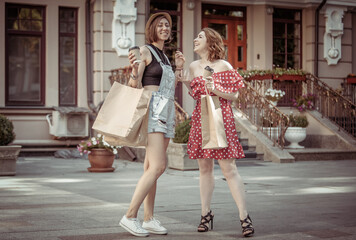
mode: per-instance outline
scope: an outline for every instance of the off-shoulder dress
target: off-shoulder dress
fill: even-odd
[[[216,149],[202,149],[201,117],[201,95],[206,95],[205,86],[205,81],[202,76],[194,78],[191,82],[191,95],[196,101],[196,105],[192,115],[191,128],[187,148],[188,154],[190,159],[197,159],[210,158],[219,160],[220,159],[229,159],[234,158],[239,159],[245,157],[242,146],[239,142],[230,101],[220,97],[219,98],[222,111],[224,126],[228,144],[228,148]],[[226,93],[234,93],[245,86],[242,80],[242,78],[235,69],[213,73],[212,77],[214,82],[215,88],[220,91]],[[211,93],[212,96],[216,94]]]

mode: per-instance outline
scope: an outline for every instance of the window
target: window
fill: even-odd
[[[164,11],[169,13],[172,19],[172,36],[173,38],[171,42],[165,45],[165,53],[169,58],[173,67],[175,64],[174,58],[176,49],[181,49],[181,38],[182,40],[181,31],[181,24],[182,26],[181,17],[181,1],[171,0],[151,0],[150,5],[150,14],[153,14],[157,12]]]
[[[19,5],[11,4],[6,4],[5,9],[5,71],[6,105],[18,106],[25,105],[29,105],[40,106],[45,104],[44,97],[45,82],[44,78],[45,72],[45,14],[44,7],[38,6]]]
[[[60,7],[59,12],[59,106],[77,106],[77,68],[76,64],[77,60],[77,9]]]
[[[281,9],[275,9],[273,16],[273,63],[277,68],[277,66],[287,68],[294,68],[299,69],[303,67],[301,63],[302,59],[301,55],[302,51],[301,46],[301,10]]]
[[[153,13],[164,11],[170,14],[172,21],[172,41],[165,45],[165,53],[168,57],[174,69],[175,67],[175,51],[179,49],[182,50],[182,45],[181,41],[182,37],[182,31],[181,8],[182,4],[180,0],[150,0],[150,14],[155,14]],[[177,85],[175,93],[175,100],[182,106],[182,84],[180,81]]]

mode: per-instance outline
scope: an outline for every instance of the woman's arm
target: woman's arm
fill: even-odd
[[[213,93],[218,96],[228,100],[234,101],[238,99],[239,94],[238,92],[230,93],[225,93],[220,91],[216,89],[213,82],[212,77],[207,77],[206,80],[206,86],[208,91]]]
[[[175,72],[175,86],[177,85],[178,81],[181,81],[184,76],[183,77],[183,72],[185,60],[185,58],[182,52],[178,51],[176,51],[175,56],[175,63],[176,67]]]
[[[229,93],[225,93],[220,91],[216,89],[213,82],[212,77],[208,77],[208,79],[206,79],[206,85],[208,90],[218,96],[228,100],[234,101],[238,99],[239,93],[237,92]],[[230,63],[224,60],[220,60],[216,67],[215,72],[221,72],[226,71],[234,69],[233,68]]]
[[[213,93],[220,97],[221,97],[228,100],[235,101],[238,99],[239,93],[240,92],[230,93],[224,93],[216,89],[215,89],[211,91]]]
[[[142,61],[138,64],[133,63],[136,59],[134,55],[135,54],[129,53],[129,61],[132,68],[132,70],[128,84],[128,86],[136,88],[138,87],[139,83],[142,83],[142,77],[146,66],[152,61],[152,57],[147,47],[142,46],[141,48],[140,46],[141,59]]]
[[[179,77],[179,81],[181,81],[187,88],[190,93],[192,92],[191,85],[190,85],[192,80],[194,76],[193,74],[194,70],[194,62],[192,62],[189,67],[189,70],[184,71],[184,72],[180,79]]]

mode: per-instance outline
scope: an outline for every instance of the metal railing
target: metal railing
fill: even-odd
[[[351,84],[346,82],[347,81],[344,81],[343,86],[343,96],[344,96],[350,100],[353,104],[356,104],[356,85],[355,83]]]
[[[273,141],[274,145],[282,149],[284,148],[285,144],[284,136],[289,124],[289,119],[287,115],[282,112],[277,108],[268,100],[261,93],[265,87],[263,81],[259,82],[254,82],[255,85],[252,85],[248,82],[244,80],[246,87],[239,90],[239,96],[238,100],[234,102],[235,107],[240,110],[249,121],[256,126],[258,131],[260,131],[270,139]]]
[[[322,116],[327,118],[339,126],[339,131],[342,129],[351,135],[351,136],[356,137],[356,105],[326,84],[313,75],[312,74],[308,74],[305,82],[303,82],[303,94],[313,94],[315,97],[315,109],[320,112]]]
[[[339,126],[339,130],[343,129],[343,130],[351,135],[351,136],[356,137],[356,105],[347,98],[343,96],[318,78],[311,74],[306,74],[304,79],[295,81],[289,80],[281,81],[277,79],[253,80],[248,81],[251,87],[261,95],[263,96],[266,90],[271,87],[275,89],[279,89],[285,91],[286,95],[278,102],[278,106],[293,106],[291,99],[292,100],[304,95],[313,95],[315,99],[313,103],[315,110],[319,111],[323,117],[327,118]]]

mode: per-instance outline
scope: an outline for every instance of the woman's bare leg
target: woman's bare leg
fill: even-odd
[[[166,154],[164,133],[148,133],[148,143],[146,147],[146,161],[148,158],[148,167],[141,177],[136,186],[136,188],[131,201],[130,206],[126,214],[126,218],[136,218],[139,208],[149,192],[154,187],[155,192],[155,186],[156,181],[164,172],[166,168]],[[152,197],[151,199],[148,201],[152,201]]]
[[[153,186],[152,186],[144,200],[144,221],[148,221],[153,217],[154,209],[154,205],[156,193],[157,182],[156,180]],[[147,157],[148,155],[146,154],[144,166],[144,171],[146,171],[149,169],[150,165],[150,161]],[[164,152],[166,153],[167,148],[170,140],[169,138],[165,138],[164,141]]]
[[[235,161],[235,159],[224,159],[218,161],[221,168],[223,174],[227,181],[230,191],[237,206],[239,211],[239,216],[241,220],[245,219],[247,216],[247,212],[245,198],[245,193],[244,184],[242,179],[238,172]]]
[[[212,196],[214,188],[215,185],[213,172],[214,168],[214,164],[213,159],[198,159],[199,170],[200,174],[200,192],[202,212],[202,216],[205,216],[210,210]]]

